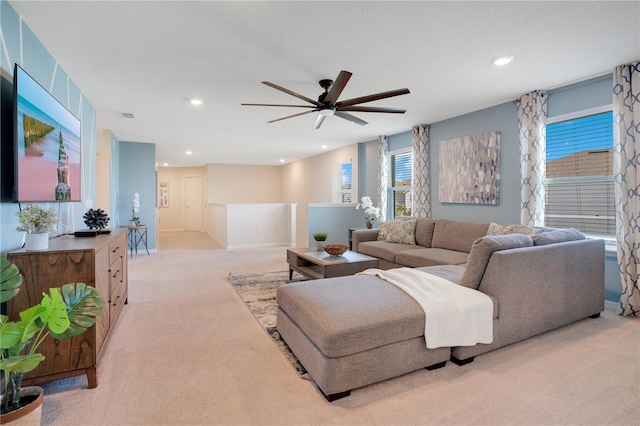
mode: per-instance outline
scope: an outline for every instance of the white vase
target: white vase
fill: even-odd
[[[316,250],[319,251],[323,251],[324,249],[325,241],[316,241]]]
[[[31,234],[27,232],[25,243],[25,250],[29,251],[40,250],[46,250],[49,245],[49,233]]]

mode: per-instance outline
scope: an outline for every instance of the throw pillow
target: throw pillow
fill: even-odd
[[[556,230],[540,233],[532,236],[534,245],[544,245],[557,243],[569,241],[582,240],[586,238],[584,234],[580,231],[572,228]]]
[[[496,223],[491,222],[487,231],[487,235],[505,235],[517,233],[518,234],[532,235],[537,234],[544,230],[541,228],[531,227],[524,225],[519,224],[505,225],[500,225]]]
[[[496,251],[504,250],[523,247],[529,247],[533,246],[532,236],[514,233],[507,235],[489,235],[476,239],[472,246],[464,272],[460,281],[461,285],[474,289],[478,289],[492,253]]]
[[[398,243],[415,245],[415,234],[416,222],[415,218],[410,220],[407,220],[384,222],[379,225],[379,229],[378,240],[393,243]]]

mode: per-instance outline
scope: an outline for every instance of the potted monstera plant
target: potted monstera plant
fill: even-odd
[[[35,412],[40,417],[43,391],[41,387],[34,386],[22,387],[23,376],[37,367],[46,357],[37,351],[39,345],[49,336],[56,339],[66,339],[82,334],[95,323],[103,308],[103,302],[98,291],[94,288],[83,283],[68,283],[56,288],[50,288],[48,294],[44,293],[40,303],[21,312],[18,319],[12,321],[5,315],[0,315],[0,342],[1,356],[0,360],[1,388],[1,424],[9,423],[33,412],[36,404]],[[0,304],[10,300],[19,292],[22,281],[22,276],[18,268],[6,258],[0,258]],[[40,424],[38,419],[34,424]]]

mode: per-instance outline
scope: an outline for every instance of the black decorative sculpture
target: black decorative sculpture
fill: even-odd
[[[101,209],[89,209],[83,217],[85,224],[91,229],[103,229],[107,226],[110,219],[106,213]]]

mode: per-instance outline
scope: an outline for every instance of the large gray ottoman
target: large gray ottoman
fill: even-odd
[[[307,370],[326,398],[330,401],[350,395],[350,390],[423,368],[433,369],[442,367],[450,357],[450,348],[427,349],[424,336],[425,314],[419,305],[408,295],[393,285],[374,276],[357,275],[351,276],[291,283],[280,286],[277,292],[277,329],[282,337]]]

